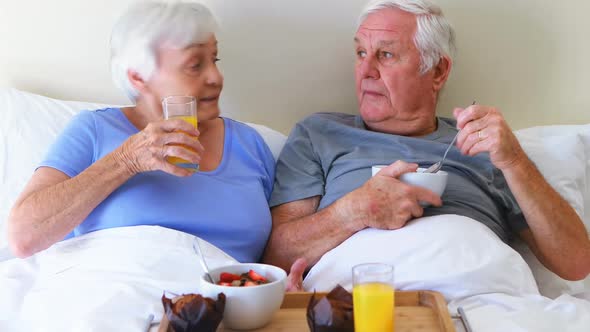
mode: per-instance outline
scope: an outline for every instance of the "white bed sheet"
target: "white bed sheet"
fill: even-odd
[[[199,292],[199,279],[203,272],[192,246],[195,236],[156,226],[139,226],[103,230],[59,243],[47,250],[24,260],[13,259],[0,264],[0,331],[147,331],[148,315],[153,315],[157,324],[164,313],[160,298],[164,291],[180,294]],[[235,260],[203,240],[201,244],[207,261],[211,268],[236,262]]]

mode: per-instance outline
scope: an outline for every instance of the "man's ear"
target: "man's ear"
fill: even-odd
[[[450,74],[452,66],[452,60],[447,56],[442,56],[437,64],[434,69],[433,84],[433,89],[438,92],[443,88]]]
[[[137,72],[133,70],[129,69],[127,71],[127,76],[129,81],[134,88],[141,94],[145,94],[146,90],[148,89],[145,81],[141,75]]]

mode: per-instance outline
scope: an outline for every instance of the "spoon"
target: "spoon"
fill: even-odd
[[[457,138],[460,132],[461,131],[458,131],[446,150],[441,161],[438,162],[434,164],[427,169],[422,172],[425,173],[436,173],[441,169],[444,162],[449,151],[453,145]]]
[[[197,255],[198,255],[200,263],[205,273],[206,278],[209,282],[214,284],[215,283],[209,272],[209,270],[206,263],[199,244],[199,238],[196,238],[194,242],[193,243],[193,248]]]
[[[436,173],[441,169],[444,162],[449,151],[454,144],[460,132],[460,130],[459,130],[447,148],[444,154],[442,159],[438,162],[432,165],[427,169],[422,172],[424,173]],[[475,105],[475,100],[471,105]]]

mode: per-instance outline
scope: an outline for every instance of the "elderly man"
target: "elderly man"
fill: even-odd
[[[553,190],[523,151],[503,117],[496,108],[478,105],[453,110],[456,120],[436,117],[437,101],[451,71],[454,36],[452,28],[437,6],[425,0],[382,0],[369,4],[362,16],[354,40],[356,54],[355,73],[360,116],[335,113],[315,114],[296,124],[277,163],[276,180],[271,200],[273,228],[265,253],[266,262],[286,268],[298,257],[304,257],[312,266],[326,253],[359,231],[368,228],[395,230],[417,217],[447,214],[467,216],[486,225],[505,242],[515,233],[526,242],[544,265],[565,279],[576,280],[586,277],[590,271],[590,242],[581,220],[569,204]],[[449,173],[447,189],[441,198],[431,191],[399,182],[400,175],[436,163],[459,130],[457,142],[449,154],[443,169]],[[371,165],[392,163],[371,179]],[[423,208],[418,201],[428,202],[431,206]]]

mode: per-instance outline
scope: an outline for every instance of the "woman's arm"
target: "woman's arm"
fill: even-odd
[[[27,257],[44,249],[61,240],[85,219],[103,200],[135,174],[148,171],[159,170],[178,176],[190,176],[193,172],[166,162],[166,156],[176,156],[198,164],[204,147],[194,138],[199,135],[198,131],[182,120],[168,120],[150,124],[142,131],[126,140],[122,145],[72,178],[55,168],[43,167],[37,170],[13,206],[7,222],[9,244],[14,254],[19,257]],[[180,145],[189,146],[189,150]]]
[[[131,172],[112,155],[108,155],[91,166],[77,176],[72,178],[60,171],[53,168],[43,167],[36,171],[17,200],[8,218],[8,238],[12,252],[18,257],[23,258],[45,249],[61,240],[77,226],[110,194],[132,176]]]

